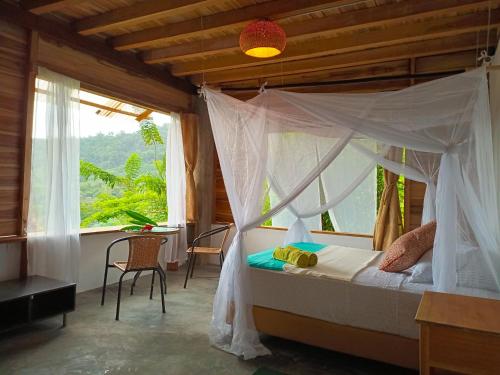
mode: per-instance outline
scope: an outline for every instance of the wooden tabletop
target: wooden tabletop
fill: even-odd
[[[151,231],[143,231],[145,232],[139,231],[126,230],[123,232],[130,234],[140,235],[151,236],[166,236],[170,235],[177,234],[180,232],[180,228],[176,227],[156,227]]]
[[[491,333],[500,334],[500,300],[433,292],[426,291],[423,296],[416,315],[416,321],[420,323],[429,323],[455,327]]]

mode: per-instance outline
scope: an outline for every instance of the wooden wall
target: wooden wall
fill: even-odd
[[[22,210],[21,193],[23,166],[24,159],[23,155],[25,120],[24,116],[26,77],[28,54],[28,35],[27,31],[14,25],[0,22],[0,236],[17,235],[21,234],[21,214]]]
[[[405,228],[405,232],[413,230],[421,225],[421,221],[423,209],[423,202],[426,186],[425,184],[418,182],[409,180],[405,180],[405,214],[404,218]]]
[[[234,222],[230,205],[228,198],[218,157],[216,150],[214,150],[214,223],[219,223]]]
[[[127,101],[150,108],[168,112],[189,112],[191,107],[191,95],[156,81],[148,77],[141,76],[99,60],[94,57],[66,46],[53,42],[49,39],[42,37],[39,42],[38,61],[40,65],[57,72],[69,76],[82,82],[82,87],[96,91],[101,94],[108,95]]]
[[[196,234],[211,230],[212,229],[214,204],[213,203],[214,191],[214,163],[215,147],[207,107],[205,101],[197,96],[194,100],[195,110],[199,117],[198,136],[198,158],[194,174],[196,186],[197,204],[197,210],[198,214],[196,226]],[[202,246],[210,246],[210,239],[202,240]]]
[[[188,111],[191,106],[191,95],[169,87],[150,78],[137,75],[99,60],[83,53],[41,38],[32,43],[30,38],[33,32],[12,23],[0,21],[0,236],[24,236],[24,225],[21,220],[26,217],[29,192],[25,186],[29,186],[29,168],[31,142],[27,142],[26,155],[24,151],[25,142],[31,138],[30,128],[32,109],[29,102],[33,97],[33,88],[32,64],[29,64],[30,56],[39,64],[58,72],[80,80],[84,88],[93,88],[105,94],[114,95],[147,107],[164,111]],[[27,172],[24,170],[25,162]]]

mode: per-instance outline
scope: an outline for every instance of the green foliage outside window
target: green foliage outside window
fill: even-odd
[[[151,120],[145,120],[140,123],[140,130],[135,134],[99,135],[89,140],[82,139],[86,144],[81,145],[82,151],[82,157],[92,158],[103,164],[108,164],[108,168],[98,164],[82,158],[80,162],[81,188],[81,227],[90,227],[125,224],[129,218],[124,211],[131,210],[143,213],[158,222],[167,221],[166,183],[165,168],[166,164],[164,147],[160,147],[165,143],[158,127]],[[146,164],[138,151],[149,158]],[[141,138],[142,145],[137,146],[137,137]],[[117,159],[122,161],[122,166],[116,166]],[[100,143],[97,148],[90,142]],[[125,160],[124,153],[129,153]]]

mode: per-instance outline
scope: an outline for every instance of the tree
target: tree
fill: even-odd
[[[165,144],[156,125],[151,120],[143,120],[140,124],[140,134],[143,142],[146,146],[154,148],[153,172],[141,173],[143,162],[138,153],[132,152],[124,163],[123,174],[112,173],[86,160],[80,160],[80,175],[84,181],[92,180],[100,181],[109,188],[99,193],[93,201],[88,202],[82,201],[81,208],[81,227],[101,225],[118,225],[127,221],[126,209],[144,213],[157,221],[166,221],[168,216],[166,202],[166,182],[165,169],[166,165],[165,152],[158,157],[158,146]]]

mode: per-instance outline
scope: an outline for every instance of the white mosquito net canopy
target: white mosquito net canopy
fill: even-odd
[[[427,185],[422,222],[437,221],[433,258],[433,281],[435,290],[452,291],[458,286],[499,290],[500,260],[499,220],[493,157],[487,74],[484,67],[464,73],[414,86],[400,91],[364,94],[314,94],[267,90],[248,102],[244,102],[208,88],[201,89],[207,103],[217,151],[237,231],[224,263],[214,302],[210,336],[211,344],[247,359],[269,353],[259,340],[252,317],[252,300],[242,234],[285,209],[294,219],[284,242],[311,241],[305,221],[329,210],[343,223],[362,222],[367,215],[374,221],[373,195],[375,187],[372,178],[377,163],[391,171]],[[350,201],[342,211],[337,209]]]

